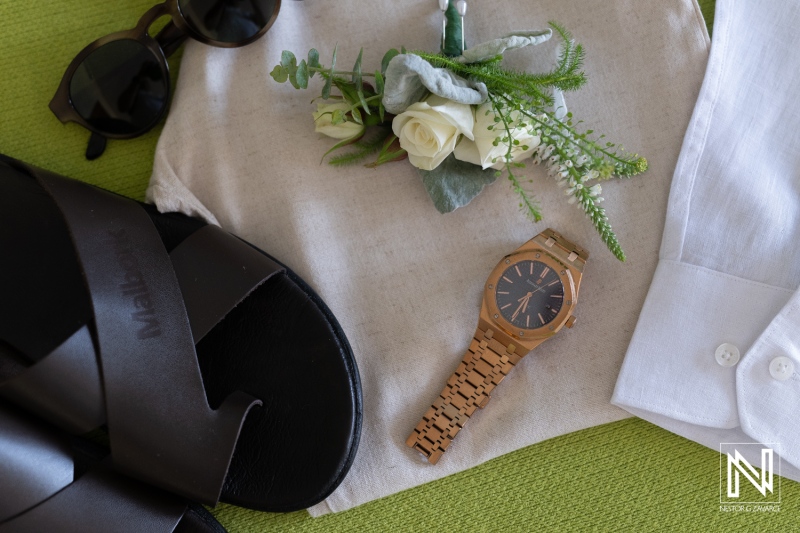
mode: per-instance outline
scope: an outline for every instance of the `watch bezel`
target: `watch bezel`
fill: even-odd
[[[512,253],[506,256],[496,265],[486,282],[484,289],[484,302],[489,313],[489,318],[508,335],[523,342],[533,340],[547,338],[558,332],[571,315],[576,302],[576,294],[574,278],[569,267],[542,248],[535,248]],[[561,308],[552,321],[545,325],[537,328],[525,328],[514,325],[504,318],[498,307],[496,298],[497,284],[504,271],[523,261],[538,261],[545,264],[553,270],[561,281],[564,289],[564,301]]]

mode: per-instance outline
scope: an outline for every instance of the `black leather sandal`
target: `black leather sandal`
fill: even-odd
[[[39,533],[43,532],[82,533],[223,533],[227,531],[201,505],[188,503],[185,499],[113,472],[104,464],[103,457],[108,453],[91,442],[72,437],[36,419],[5,402],[0,402],[0,492],[0,533]]]
[[[200,503],[215,505],[219,500],[263,511],[293,511],[314,505],[331,493],[349,470],[357,448],[361,423],[361,393],[356,364],[346,337],[324,302],[291,270],[263,252],[213,225],[180,214],[159,214],[154,208],[0,155],[0,331],[0,395],[75,435],[107,426],[114,467],[131,476]]]

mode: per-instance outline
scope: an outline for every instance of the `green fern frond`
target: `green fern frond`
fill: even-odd
[[[585,73],[581,71],[585,55],[582,45],[575,42],[571,34],[558,24],[550,23],[563,41],[557,64],[550,72],[532,74],[502,67],[499,61],[495,60],[479,63],[464,64],[441,54],[434,54],[423,51],[411,52],[424,59],[436,68],[445,68],[462,77],[485,84],[489,92],[495,94],[503,94],[524,99],[537,106],[551,105],[553,101],[549,93],[554,87],[566,91],[575,91],[586,83]]]

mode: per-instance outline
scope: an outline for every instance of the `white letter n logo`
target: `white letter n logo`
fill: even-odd
[[[761,453],[761,474],[741,455],[738,450],[734,449],[734,457],[729,452],[727,455],[727,492],[729,498],[739,498],[739,474],[744,475],[751,484],[764,496],[766,496],[766,490],[773,494],[773,450],[769,448],[762,448]]]

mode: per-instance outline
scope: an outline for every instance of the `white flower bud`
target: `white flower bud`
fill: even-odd
[[[348,112],[350,109],[350,104],[343,102],[329,104],[317,104],[317,111],[312,113],[315,123],[315,132],[340,140],[356,138],[365,131],[365,126],[358,124],[353,121],[346,119],[338,124],[333,124],[332,118],[334,112]]]

